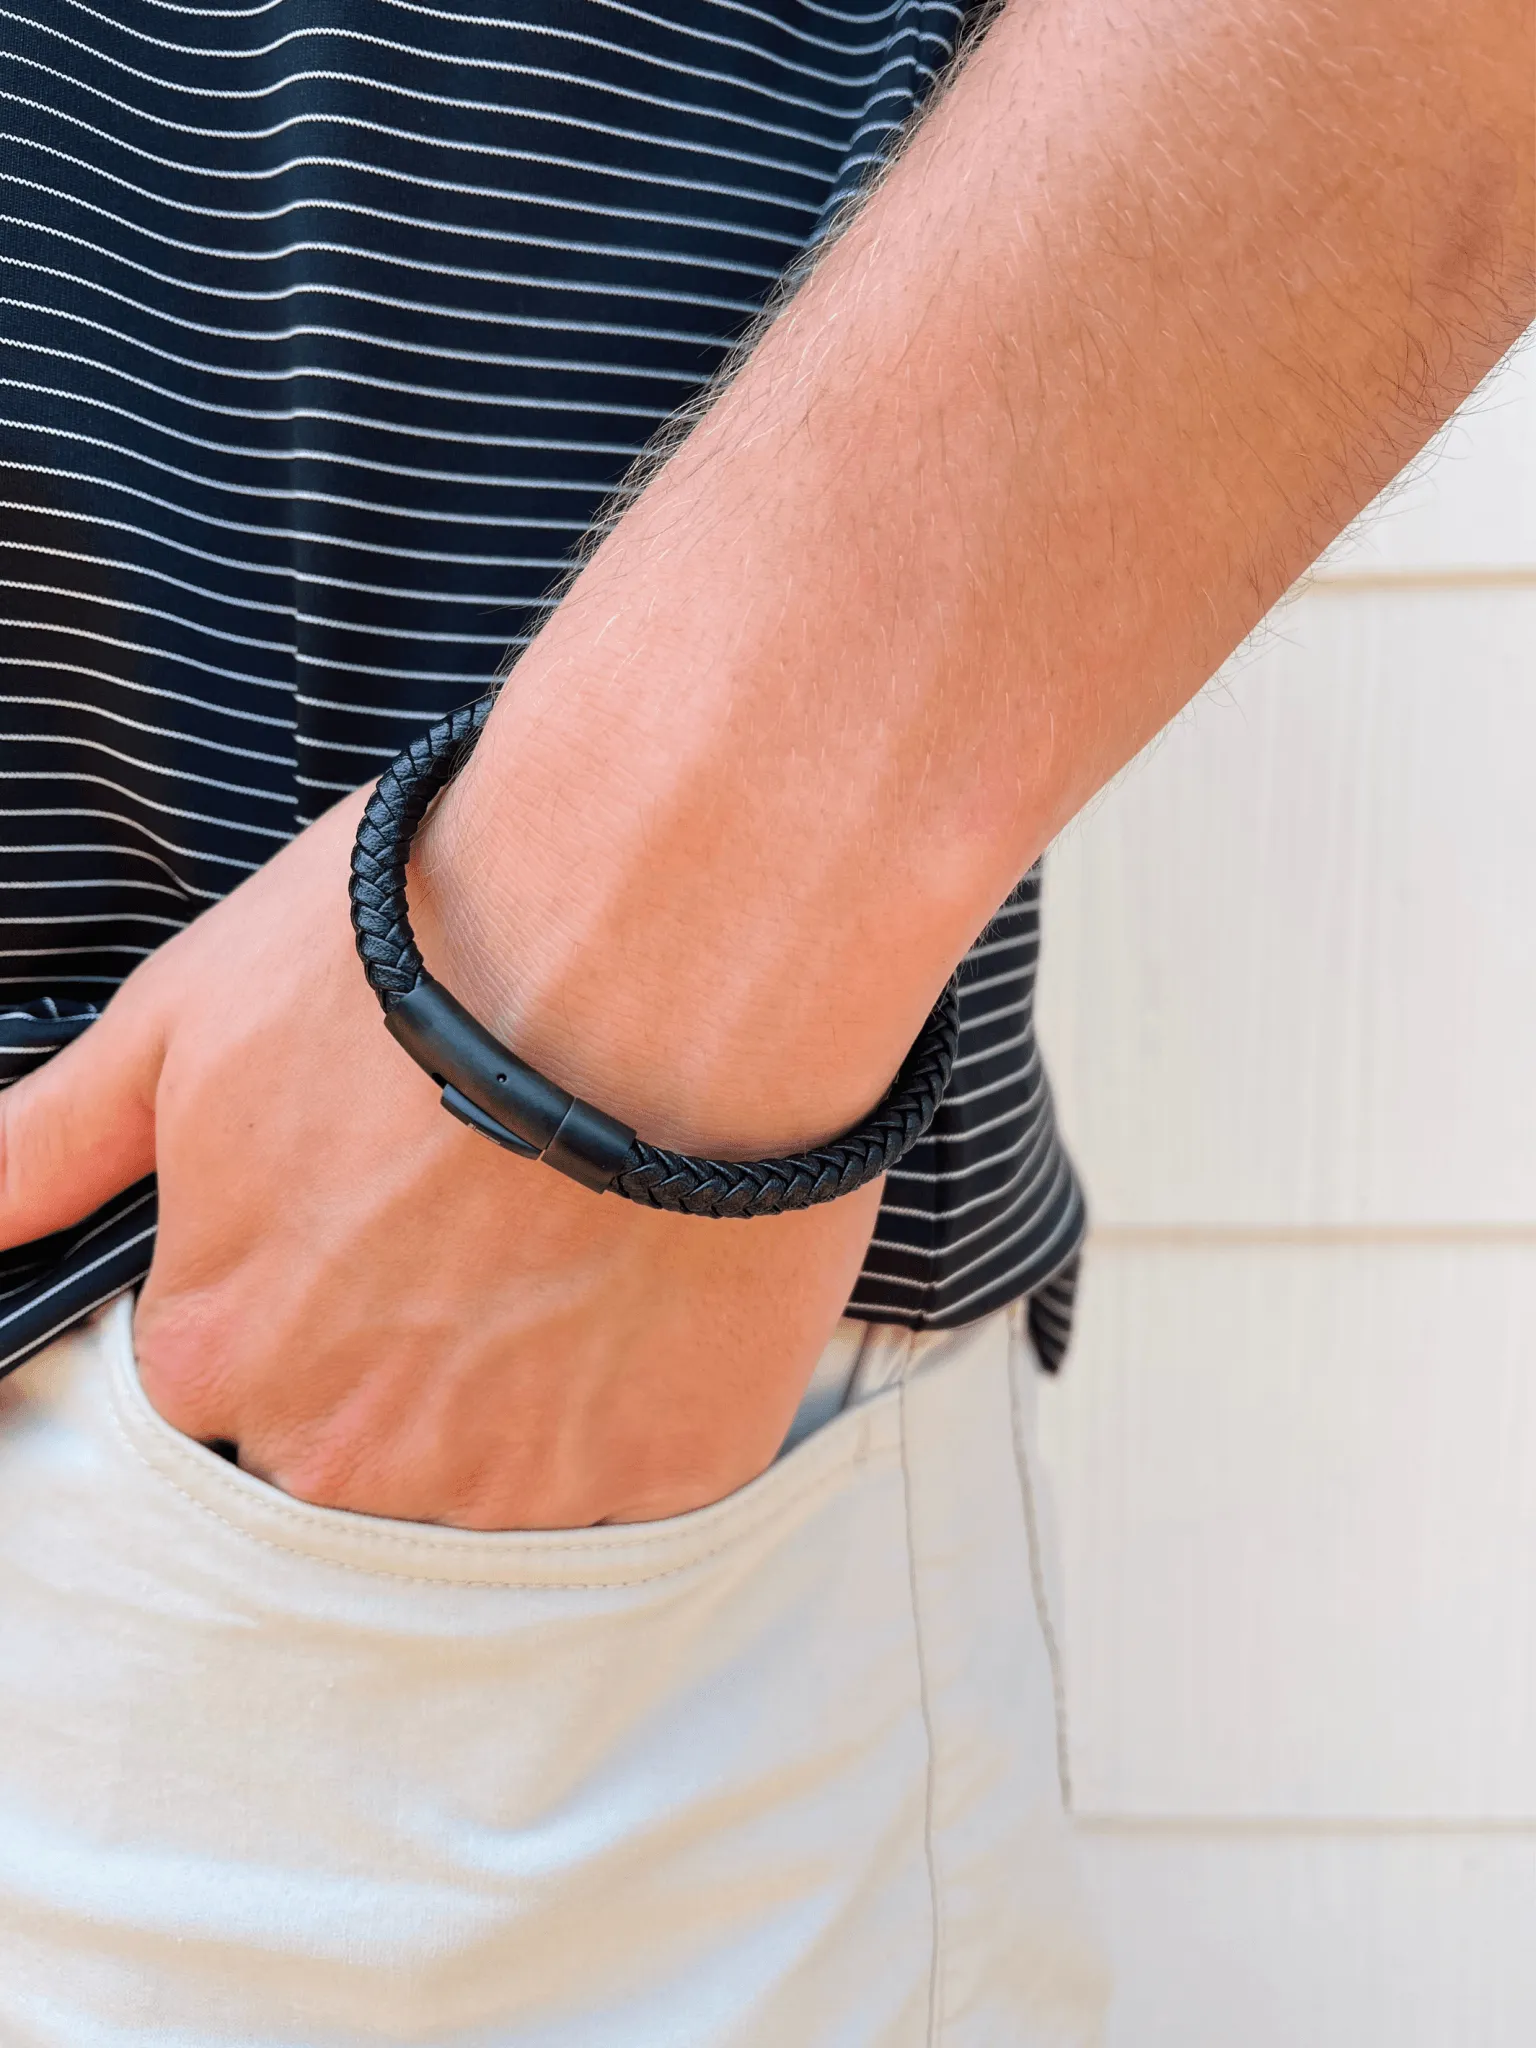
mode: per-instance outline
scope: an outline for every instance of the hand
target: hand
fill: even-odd
[[[151,1169],[160,1174],[161,1236],[134,1326],[146,1394],[171,1424],[193,1438],[234,1442],[242,1467],[307,1501],[369,1513],[483,1529],[571,1526],[673,1515],[724,1496],[769,1464],[857,1275],[878,1203],[877,1187],[820,1210],[737,1224],[673,1217],[588,1193],[546,1168],[505,1156],[444,1114],[432,1084],[389,1038],[353,951],[346,901],[346,868],[361,797],[340,805],[132,974],[98,1023],[40,1072],[0,1097],[0,1242],[21,1242],[73,1221]],[[443,939],[426,901],[417,920],[428,961],[441,962]]]

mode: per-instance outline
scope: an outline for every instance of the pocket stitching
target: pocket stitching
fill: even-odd
[[[1017,1474],[1028,1557],[1028,1576],[1036,1620],[1046,1654],[1052,1693],[1057,1778],[1063,1810],[1069,1814],[1074,1810],[1064,1663],[1060,1636],[1051,1607],[1046,1579],[1034,1470],[1031,1462],[1029,1434],[1025,1429],[1019,1375],[1039,1370],[1019,1315],[1010,1304],[1008,1330],[1008,1390],[1014,1466]]]
[[[940,2035],[946,1957],[944,1900],[937,1860],[935,1816],[938,1754],[930,1675],[925,1647],[914,1528],[909,1433],[908,1382],[905,1372],[896,1384],[900,1418],[900,1452],[907,1573],[919,1705],[925,1741],[923,1845],[929,1895],[931,1941],[928,1980],[927,2048],[936,2048]]]
[[[153,1408],[121,1354],[108,1360],[112,1422],[118,1437],[144,1467],[158,1476],[187,1502],[239,1536],[280,1553],[373,1577],[471,1589],[596,1591],[672,1578],[716,1557],[819,1492],[829,1491],[847,1466],[868,1462],[871,1432],[867,1426],[857,1429],[851,1446],[787,1495],[775,1494],[704,1549],[693,1550],[676,1563],[649,1570],[634,1555],[636,1548],[685,1542],[683,1533],[648,1534],[660,1525],[634,1524],[634,1532],[603,1541],[579,1539],[539,1544],[544,1553],[564,1556],[590,1552],[618,1552],[633,1565],[610,1578],[579,1582],[559,1576],[543,1580],[518,1575],[501,1578],[461,1578],[382,1564],[370,1565],[337,1556],[325,1550],[286,1542],[233,1518],[189,1488],[168,1468],[171,1458],[187,1463],[198,1446],[180,1436]],[[541,1536],[543,1532],[476,1532],[437,1529],[414,1536],[384,1525],[383,1517],[379,1525],[350,1532],[372,1543],[392,1546],[406,1553],[432,1553],[438,1538],[476,1540],[478,1533],[490,1536]],[[123,1378],[131,1378],[134,1391],[164,1435],[159,1444],[167,1459],[162,1465],[137,1441],[123,1413]],[[306,1523],[311,1515],[340,1512],[286,1499],[275,1489],[266,1489],[255,1511],[286,1521]],[[846,1414],[866,1424],[872,1404]]]

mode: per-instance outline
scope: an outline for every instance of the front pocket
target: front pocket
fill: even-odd
[[[728,1501],[663,1524],[493,1535],[383,1522],[293,1502],[170,1429],[138,1388],[126,1302],[40,1364],[31,1416],[0,1434],[0,1900],[0,2037],[24,2040],[24,1986],[64,2001],[58,2038],[115,2040],[114,2011],[203,2044],[445,2043],[467,2037],[588,2048],[818,2048],[822,2041],[919,2048],[926,2038],[931,1912],[924,1829],[927,1753],[911,1604],[898,1390],[845,1414]]]
[[[899,1422],[894,1403],[896,1390],[835,1417],[755,1478],[719,1502],[679,1516],[653,1521],[556,1530],[482,1532],[375,1517],[298,1501],[173,1428],[150,1403],[140,1384],[132,1339],[132,1298],[124,1295],[104,1311],[96,1331],[104,1350],[116,1427],[137,1456],[187,1499],[229,1526],[271,1546],[356,1569],[445,1583],[528,1585],[636,1584],[687,1567],[795,1512],[809,1511],[817,1495],[837,1486],[852,1467],[871,1459],[899,1460]]]

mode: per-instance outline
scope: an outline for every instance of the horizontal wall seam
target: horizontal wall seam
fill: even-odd
[[[1243,1225],[1191,1224],[1097,1224],[1089,1231],[1088,1246],[1098,1249],[1162,1249],[1338,1248],[1359,1247],[1536,1248],[1536,1223],[1491,1223]]]
[[[1138,1815],[1074,1810],[1072,1824],[1079,1833],[1098,1835],[1156,1836],[1225,1838],[1271,1836],[1287,1839],[1321,1837],[1367,1838],[1503,1836],[1536,1836],[1536,1815],[1473,1817],[1412,1816],[1236,1816]]]
[[[1536,564],[1435,569],[1415,568],[1368,570],[1328,569],[1312,572],[1292,587],[1291,598],[1318,593],[1333,593],[1354,591],[1536,589]]]

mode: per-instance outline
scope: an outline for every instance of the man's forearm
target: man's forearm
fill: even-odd
[[[1316,553],[1415,451],[1531,319],[1532,12],[1528,0],[1443,5],[1304,0],[1014,0],[887,178],[690,438],[619,523],[521,664],[471,769],[434,825],[425,858],[452,980],[534,1060],[657,1136],[697,1146],[790,1144],[849,1122],[879,1091],[949,968],[1015,878],[1062,824],[1205,680]]]

